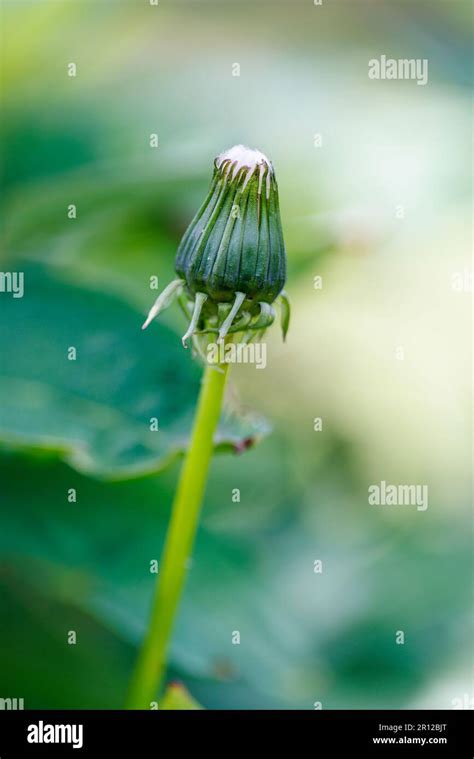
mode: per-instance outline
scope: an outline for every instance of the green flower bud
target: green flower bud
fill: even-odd
[[[242,340],[248,341],[263,333],[273,322],[275,314],[272,304],[279,295],[282,309],[282,329],[284,339],[289,325],[290,311],[288,299],[282,291],[286,277],[286,256],[279,210],[278,189],[272,164],[260,151],[237,145],[215,158],[213,177],[208,195],[183,236],[177,252],[175,266],[179,279],[173,281],[160,295],[151,310],[143,328],[177,297],[190,322],[183,339],[183,345],[192,336],[195,347],[199,349],[198,336],[215,333],[221,342],[228,333],[242,333]]]
[[[286,257],[279,211],[278,189],[272,164],[261,152],[238,145],[216,157],[214,174],[209,194],[188,228],[177,251],[176,271],[185,282],[190,293],[203,292],[216,303],[234,301],[236,292],[243,292],[247,298],[272,303],[281,291],[286,280]]]

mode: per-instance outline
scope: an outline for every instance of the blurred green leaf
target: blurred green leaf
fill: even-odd
[[[145,333],[140,330],[144,316],[114,297],[62,283],[41,269],[30,267],[24,271],[24,298],[3,295],[0,347],[1,356],[0,393],[4,401],[0,419],[0,442],[11,448],[30,448],[53,452],[79,470],[98,476],[115,478],[139,475],[160,469],[186,448],[194,411],[201,369],[182,346],[179,337],[163,324],[156,321]],[[249,439],[253,441],[267,432],[267,423],[255,417],[240,419],[225,413],[215,440],[217,449],[240,450]],[[158,431],[151,429],[154,419],[158,420]],[[69,360],[70,352],[75,350],[76,360]]]
[[[26,456],[0,456],[1,503],[0,560],[8,575],[20,576],[29,589],[27,597],[48,599],[49,606],[63,606],[66,611],[50,623],[52,636],[61,637],[69,618],[85,615],[83,625],[104,627],[125,646],[137,647],[145,631],[156,577],[150,570],[150,562],[160,559],[177,472],[167,471],[151,477],[121,482],[101,482],[85,477],[62,464],[31,460]],[[281,698],[261,694],[274,686],[270,676],[273,664],[277,664],[276,676],[289,666],[287,653],[281,658],[281,635],[277,624],[273,634],[264,614],[258,614],[258,587],[269,581],[260,573],[255,542],[228,540],[201,528],[172,646],[170,665],[183,674],[195,678],[195,683],[205,682],[208,705],[216,707],[218,702],[212,700],[212,683],[227,684],[232,694],[235,683],[241,692],[241,704],[269,705],[282,704]],[[231,635],[236,616],[245,636],[243,651],[231,644]],[[133,662],[127,657],[128,670],[122,673],[120,696],[124,698]],[[23,639],[25,650],[30,651],[29,638],[35,639],[35,627],[26,624]],[[73,663],[66,658],[61,660],[61,676],[67,677]],[[37,690],[37,685],[33,680],[25,691],[32,699]],[[68,503],[68,493],[73,487],[77,494],[77,502]],[[103,707],[109,706],[108,695],[102,689]],[[267,595],[273,596],[277,587],[269,585]],[[83,626],[66,628],[76,629],[79,640]],[[34,488],[34,501],[28,496]]]
[[[24,708],[81,709],[122,708],[126,684],[124,674],[132,665],[135,656],[132,647],[76,605],[56,600],[36,584],[32,590],[28,569],[33,568],[28,562],[14,567],[3,563],[0,572],[0,604],[3,619],[1,631],[0,660],[2,695],[24,699]],[[71,629],[76,632],[76,645],[68,645],[68,633]]]
[[[163,285],[174,276],[174,257],[181,235],[192,217],[209,181],[209,176],[195,185],[192,178],[183,179],[162,162],[159,166],[136,167],[132,165],[97,166],[68,173],[62,177],[29,182],[6,194],[5,207],[0,222],[8,254],[0,253],[3,269],[17,266],[15,251],[21,251],[22,258],[57,269],[63,279],[97,290],[120,294],[123,299],[140,308],[149,306],[149,276],[159,276]],[[73,198],[77,218],[69,219],[66,198]]]
[[[326,708],[375,708],[380,702],[399,709],[413,691],[424,686],[435,662],[446,661],[463,642],[458,610],[465,604],[468,587],[453,583],[457,572],[467,572],[470,559],[467,543],[449,577],[445,570],[450,544],[437,553],[421,551],[421,542],[405,532],[363,523],[358,532],[355,514],[341,521],[338,509],[330,528],[334,504],[327,494],[318,507],[319,521],[303,518],[287,505],[284,513],[267,514],[265,523],[255,520],[250,494],[239,504],[229,504],[228,479],[218,479],[223,457],[214,463],[197,540],[171,646],[170,664],[203,707],[313,708],[313,701],[323,700]],[[152,477],[126,482],[97,482],[59,464],[12,456],[0,457],[1,504],[0,557],[3,566],[30,587],[25,597],[48,599],[48,604],[69,609],[49,624],[52,635],[62,639],[67,620],[86,615],[76,628],[79,636],[94,623],[101,646],[103,628],[130,650],[137,647],[145,631],[156,578],[149,563],[160,559],[177,474],[175,467]],[[255,468],[266,487],[276,474],[264,471],[263,445],[254,454]],[[124,697],[134,658],[128,654],[126,666],[120,669],[120,698]],[[28,652],[36,634],[33,623],[23,630],[23,649]],[[220,529],[211,529],[205,514],[220,508]],[[248,526],[234,535],[232,524],[236,508]],[[241,484],[246,460],[236,458],[233,479]],[[62,677],[74,672],[74,662],[65,658],[58,660]],[[312,571],[315,556],[324,558],[324,572],[319,576]],[[406,646],[395,645],[395,630],[406,629]],[[100,697],[105,708],[111,703],[110,694],[102,688]],[[70,488],[77,492],[76,503],[67,501]],[[240,631],[240,645],[232,644],[233,631]],[[38,693],[34,681],[24,693]],[[439,614],[426,615],[441,602]],[[47,666],[55,667],[52,656]]]

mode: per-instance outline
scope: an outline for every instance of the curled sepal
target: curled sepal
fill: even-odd
[[[208,296],[205,293],[199,292],[196,295],[195,299],[193,312],[190,323],[186,332],[182,338],[182,343],[184,347],[187,347],[187,341],[194,333],[198,324],[201,313],[202,308]]]
[[[290,322],[291,311],[290,302],[288,297],[285,291],[280,292],[281,316],[281,324],[283,339],[285,341],[289,326]]]
[[[246,297],[245,293],[240,292],[236,292],[235,296],[235,300],[229,313],[220,328],[218,338],[218,342],[223,342],[232,325],[232,323],[240,308]]]
[[[174,298],[177,297],[182,290],[184,284],[181,279],[175,279],[168,285],[158,297],[150,310],[146,320],[142,326],[143,331],[147,327],[156,316],[170,305]]]
[[[263,331],[268,327],[272,325],[275,318],[275,312],[273,306],[265,302],[259,302],[260,312],[255,320],[251,322],[250,327],[253,330],[258,332]]]
[[[237,333],[245,330],[248,326],[251,321],[252,317],[251,313],[247,311],[244,311],[237,321],[234,322],[228,333],[229,334]]]

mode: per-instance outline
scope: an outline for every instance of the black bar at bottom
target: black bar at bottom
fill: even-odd
[[[293,746],[292,754],[300,753],[305,745],[311,756],[330,757],[330,751],[340,752],[342,756],[396,756],[473,758],[474,742],[472,738],[472,711],[435,711],[415,710],[393,711],[101,711],[0,711],[0,759],[20,759],[24,757],[110,756],[157,757],[184,749],[222,755],[230,751],[255,752],[263,739],[267,754],[272,745],[284,751],[284,746]]]

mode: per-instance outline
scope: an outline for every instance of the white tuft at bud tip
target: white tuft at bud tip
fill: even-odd
[[[255,149],[252,149],[240,144],[241,145],[236,145],[220,154],[216,159],[216,166],[219,168],[224,161],[229,161],[233,164],[236,163],[236,171],[244,167],[251,169],[255,169],[255,167],[263,163],[272,169],[272,165],[268,158],[260,151]]]
[[[264,174],[266,173],[266,187],[268,196],[270,188],[270,180],[273,173],[273,167],[271,161],[259,150],[249,148],[243,145],[239,144],[219,154],[215,160],[215,166],[219,169],[227,162],[232,167],[231,172],[231,177],[233,180],[242,169],[247,169],[244,182],[244,188],[257,167],[259,175],[259,193]]]

